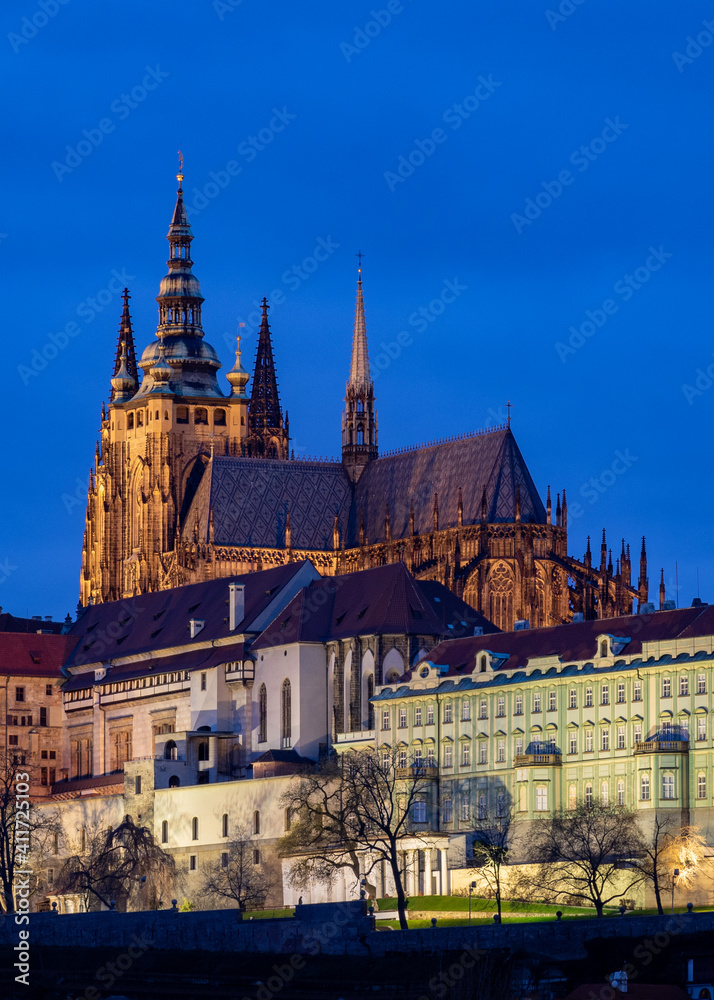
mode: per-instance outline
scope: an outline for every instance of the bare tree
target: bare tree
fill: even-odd
[[[496,901],[499,923],[502,916],[503,882],[504,868],[508,863],[509,852],[512,846],[514,817],[512,808],[505,798],[498,800],[497,808],[488,816],[474,821],[475,837],[472,850],[475,864],[492,897]]]
[[[238,827],[233,838],[228,844],[228,848],[213,866],[203,869],[200,889],[202,893],[235,901],[242,912],[250,906],[259,907],[264,905],[268,895],[278,887],[280,880],[274,866],[261,855],[256,859],[256,850],[244,827]]]
[[[605,904],[629,891],[642,879],[642,874],[633,862],[642,855],[642,840],[635,813],[618,806],[595,804],[578,806],[575,810],[557,812],[552,818],[536,820],[529,831],[528,861],[538,867],[527,876],[533,887],[557,897],[567,896],[588,901],[595,907],[598,917],[602,917]]]
[[[664,891],[672,891],[675,886],[675,870],[679,872],[676,883],[686,887],[692,886],[700,871],[700,863],[706,853],[706,842],[699,829],[692,826],[680,826],[679,814],[666,812],[655,814],[649,838],[643,838],[642,853],[635,863],[644,880],[651,884],[655,897],[658,914],[664,914],[662,895]]]
[[[126,816],[116,828],[85,830],[75,852],[66,859],[57,876],[54,889],[58,893],[76,893],[82,895],[88,909],[93,898],[108,908],[114,900],[121,909],[127,907],[134,892],[139,890],[144,877],[146,897],[151,901],[158,902],[172,883],[175,869],[173,858],[156,844],[149,828],[136,826],[130,816]]]
[[[307,884],[314,880],[331,881],[339,869],[350,869],[358,880],[363,873],[367,877],[380,862],[387,862],[393,878],[401,928],[407,929],[405,892],[401,856],[403,838],[414,834],[414,808],[426,790],[424,768],[417,763],[406,767],[399,751],[380,748],[360,751],[349,751],[324,763],[316,771],[296,777],[281,801],[295,818],[290,830],[277,845],[281,856],[297,856],[293,863],[291,875],[294,884]]]

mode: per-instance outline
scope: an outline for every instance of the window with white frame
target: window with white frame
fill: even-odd
[[[633,742],[636,744],[642,741],[642,724],[638,722],[634,724],[633,729]]]
[[[390,712],[388,709],[382,711],[382,731],[388,731],[390,728]]]
[[[569,708],[573,709],[577,708],[577,691],[575,688],[571,688],[569,692]]]
[[[399,707],[399,719],[398,724],[399,728],[407,728],[407,711],[406,707]]]
[[[420,727],[422,724],[422,706],[416,706],[414,712],[414,723],[415,727]]]
[[[603,684],[601,687],[601,705],[608,705],[610,702],[610,693],[608,684]]]
[[[414,800],[412,807],[412,818],[414,823],[426,823],[427,818],[426,814],[427,812],[425,800]]]
[[[706,717],[702,716],[698,716],[696,722],[696,739],[699,741],[706,740]]]
[[[618,682],[617,687],[617,703],[625,703],[625,682]]]
[[[548,693],[548,711],[556,711],[557,707],[557,696],[556,691],[553,690]]]
[[[518,756],[523,754],[523,738],[518,736],[515,740],[515,755]]]
[[[593,752],[593,729],[589,729],[585,731],[585,752],[588,753]]]
[[[433,704],[427,705],[426,720],[426,725],[434,725],[434,708]]]
[[[402,769],[407,767],[407,751],[404,749],[400,749],[398,753],[398,767]]]
[[[383,753],[382,758],[382,766],[384,773],[388,772],[391,763],[391,759],[389,753]]]
[[[523,715],[523,694],[515,694],[514,715]]]
[[[706,694],[706,677],[704,673],[699,673],[697,676],[697,694]]]
[[[443,719],[444,723],[452,723],[452,703],[448,700],[444,705]]]
[[[601,784],[601,794],[600,798],[602,806],[607,806],[609,803],[609,785],[608,781],[603,781]]]
[[[650,779],[648,774],[642,774],[640,782],[640,797],[642,801],[650,801]]]
[[[589,807],[593,805],[593,790],[592,783],[588,782],[585,786],[585,805]]]
[[[617,729],[617,748],[621,750],[626,748],[626,731],[624,725],[620,725]]]
[[[487,702],[485,699],[481,699],[479,705],[479,719],[486,719],[488,715],[487,710]]]
[[[585,707],[592,707],[593,703],[593,691],[592,687],[586,687],[585,692]]]
[[[487,817],[488,812],[487,807],[487,797],[485,793],[480,793],[478,799],[478,818],[484,821]],[[468,803],[466,803],[467,807],[467,818],[468,816]]]
[[[496,713],[498,717],[505,717],[505,696],[499,696],[497,700],[497,711]]]
[[[470,822],[470,803],[468,797],[464,795],[461,799],[461,811],[460,818],[462,822]]]
[[[453,815],[453,803],[451,798],[446,798],[443,802],[443,821],[447,823],[452,821]]]
[[[697,777],[697,799],[706,799],[706,774],[700,772]]]
[[[541,713],[541,692],[534,692],[533,697],[533,707],[532,711],[535,713]]]
[[[572,730],[569,734],[569,754],[577,754],[577,732]]]
[[[671,698],[671,678],[665,676],[662,680],[662,692],[661,696],[664,698]]]
[[[603,727],[601,731],[601,751],[609,751],[610,747],[610,731],[609,727]]]
[[[505,739],[499,739],[497,742],[497,762],[504,762],[506,758],[505,751]]]
[[[536,811],[547,811],[547,786],[537,786],[535,790],[535,807]]]
[[[443,754],[444,758],[444,767],[449,768],[453,766],[453,749],[451,745],[447,744],[444,748]]]
[[[625,783],[623,779],[619,779],[617,783],[617,806],[625,806]]]
[[[481,740],[479,746],[479,764],[487,764],[487,743],[485,740]]]
[[[432,745],[427,748],[427,757],[426,759],[428,767],[435,767],[435,749]]]
[[[471,704],[469,699],[464,699],[462,702],[462,721],[469,721],[471,718]]]
[[[642,700],[642,684],[641,680],[635,680],[633,683],[633,701],[638,701],[638,702]]]
[[[688,696],[689,692],[689,679],[687,675],[681,675],[679,682],[679,692],[680,696]]]
[[[674,775],[666,773],[662,775],[662,800],[673,800],[675,797],[675,784]]]
[[[421,748],[416,748],[414,751],[414,757],[413,762],[415,767],[418,771],[423,765],[423,753]]]
[[[470,766],[471,760],[471,747],[469,743],[464,742],[461,746],[461,766],[466,767]]]

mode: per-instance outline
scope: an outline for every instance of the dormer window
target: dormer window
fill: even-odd
[[[608,657],[609,653],[607,640],[602,640],[600,644],[600,657]]]
[[[480,656],[479,665],[479,672],[487,672],[488,662],[488,657],[484,654]]]

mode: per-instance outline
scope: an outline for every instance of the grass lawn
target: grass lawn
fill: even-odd
[[[464,910],[467,915],[469,907],[468,896],[416,896],[409,899],[409,910],[420,912],[432,912],[438,916],[439,911],[455,912]],[[529,901],[502,901],[502,913],[519,914],[527,917],[529,913],[555,913],[559,910],[565,915],[594,915],[595,911],[592,907],[578,907],[540,903]],[[496,912],[495,900],[472,897],[471,906],[472,913],[485,912],[492,913]],[[396,898],[385,898],[377,901],[381,910],[398,908]]]

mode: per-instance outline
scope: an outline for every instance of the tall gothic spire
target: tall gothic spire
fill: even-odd
[[[359,259],[357,293],[350,372],[346,387],[345,406],[342,423],[342,447],[343,463],[352,480],[357,481],[367,463],[378,456],[378,441],[377,418],[374,406],[374,388],[370,374],[362,284],[362,252],[357,255]]]
[[[131,316],[129,306],[130,295],[127,287],[122,292],[123,307],[119,330],[113,376],[118,376],[122,363],[122,345],[124,345],[126,354],[125,365],[127,374],[135,382],[134,393],[138,387],[138,378]],[[115,391],[112,387],[111,401],[115,399]]]
[[[289,452],[288,448],[289,440],[287,427],[281,410],[268,315],[269,304],[266,297],[262,299],[262,317],[257,347],[254,373],[248,415],[248,449],[250,455],[277,458],[288,458]]]

